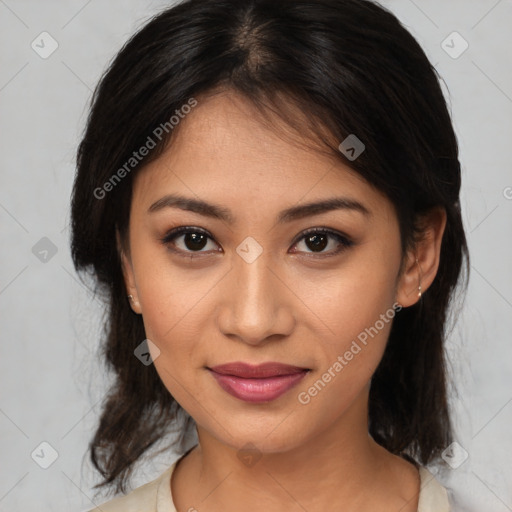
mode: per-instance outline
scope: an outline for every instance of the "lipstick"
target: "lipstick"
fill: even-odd
[[[276,399],[298,384],[310,370],[305,368],[274,362],[269,362],[258,365],[253,365],[241,362],[234,362],[207,368],[210,372],[222,389],[231,395],[243,401],[256,403],[261,402],[268,402]]]

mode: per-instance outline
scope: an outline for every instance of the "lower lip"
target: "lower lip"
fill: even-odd
[[[210,370],[211,373],[217,381],[221,388],[231,395],[246,402],[268,402],[276,399],[285,393],[300,382],[308,372],[307,370],[295,374],[264,378],[244,378],[220,374]]]

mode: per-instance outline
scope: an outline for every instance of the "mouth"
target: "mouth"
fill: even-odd
[[[241,362],[236,362],[207,368],[221,388],[229,394],[241,400],[254,403],[273,401],[284,394],[300,382],[311,369],[272,362],[256,365],[252,365]]]

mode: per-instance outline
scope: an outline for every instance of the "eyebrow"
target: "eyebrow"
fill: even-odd
[[[361,203],[353,199],[345,197],[334,197],[319,201],[291,207],[280,212],[277,219],[277,223],[280,224],[335,210],[344,210],[355,211],[360,213],[367,217],[371,216],[370,210]],[[221,206],[205,202],[205,201],[187,197],[176,194],[171,194],[163,197],[152,204],[148,209],[148,213],[156,212],[168,207],[190,211],[208,217],[224,221],[230,224],[234,223],[235,219],[231,210]]]

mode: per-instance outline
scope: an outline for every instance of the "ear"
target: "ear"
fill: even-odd
[[[142,313],[140,304],[138,298],[133,269],[130,256],[128,252],[125,248],[118,230],[116,228],[116,241],[118,253],[120,257],[123,275],[127,294],[127,298],[133,311],[138,314]]]
[[[422,225],[422,237],[406,255],[403,269],[398,281],[396,301],[404,307],[411,306],[420,300],[421,294],[425,293],[432,283],[437,273],[439,265],[442,239],[446,224],[446,212],[444,208],[440,207],[435,207],[422,216],[421,227]]]

